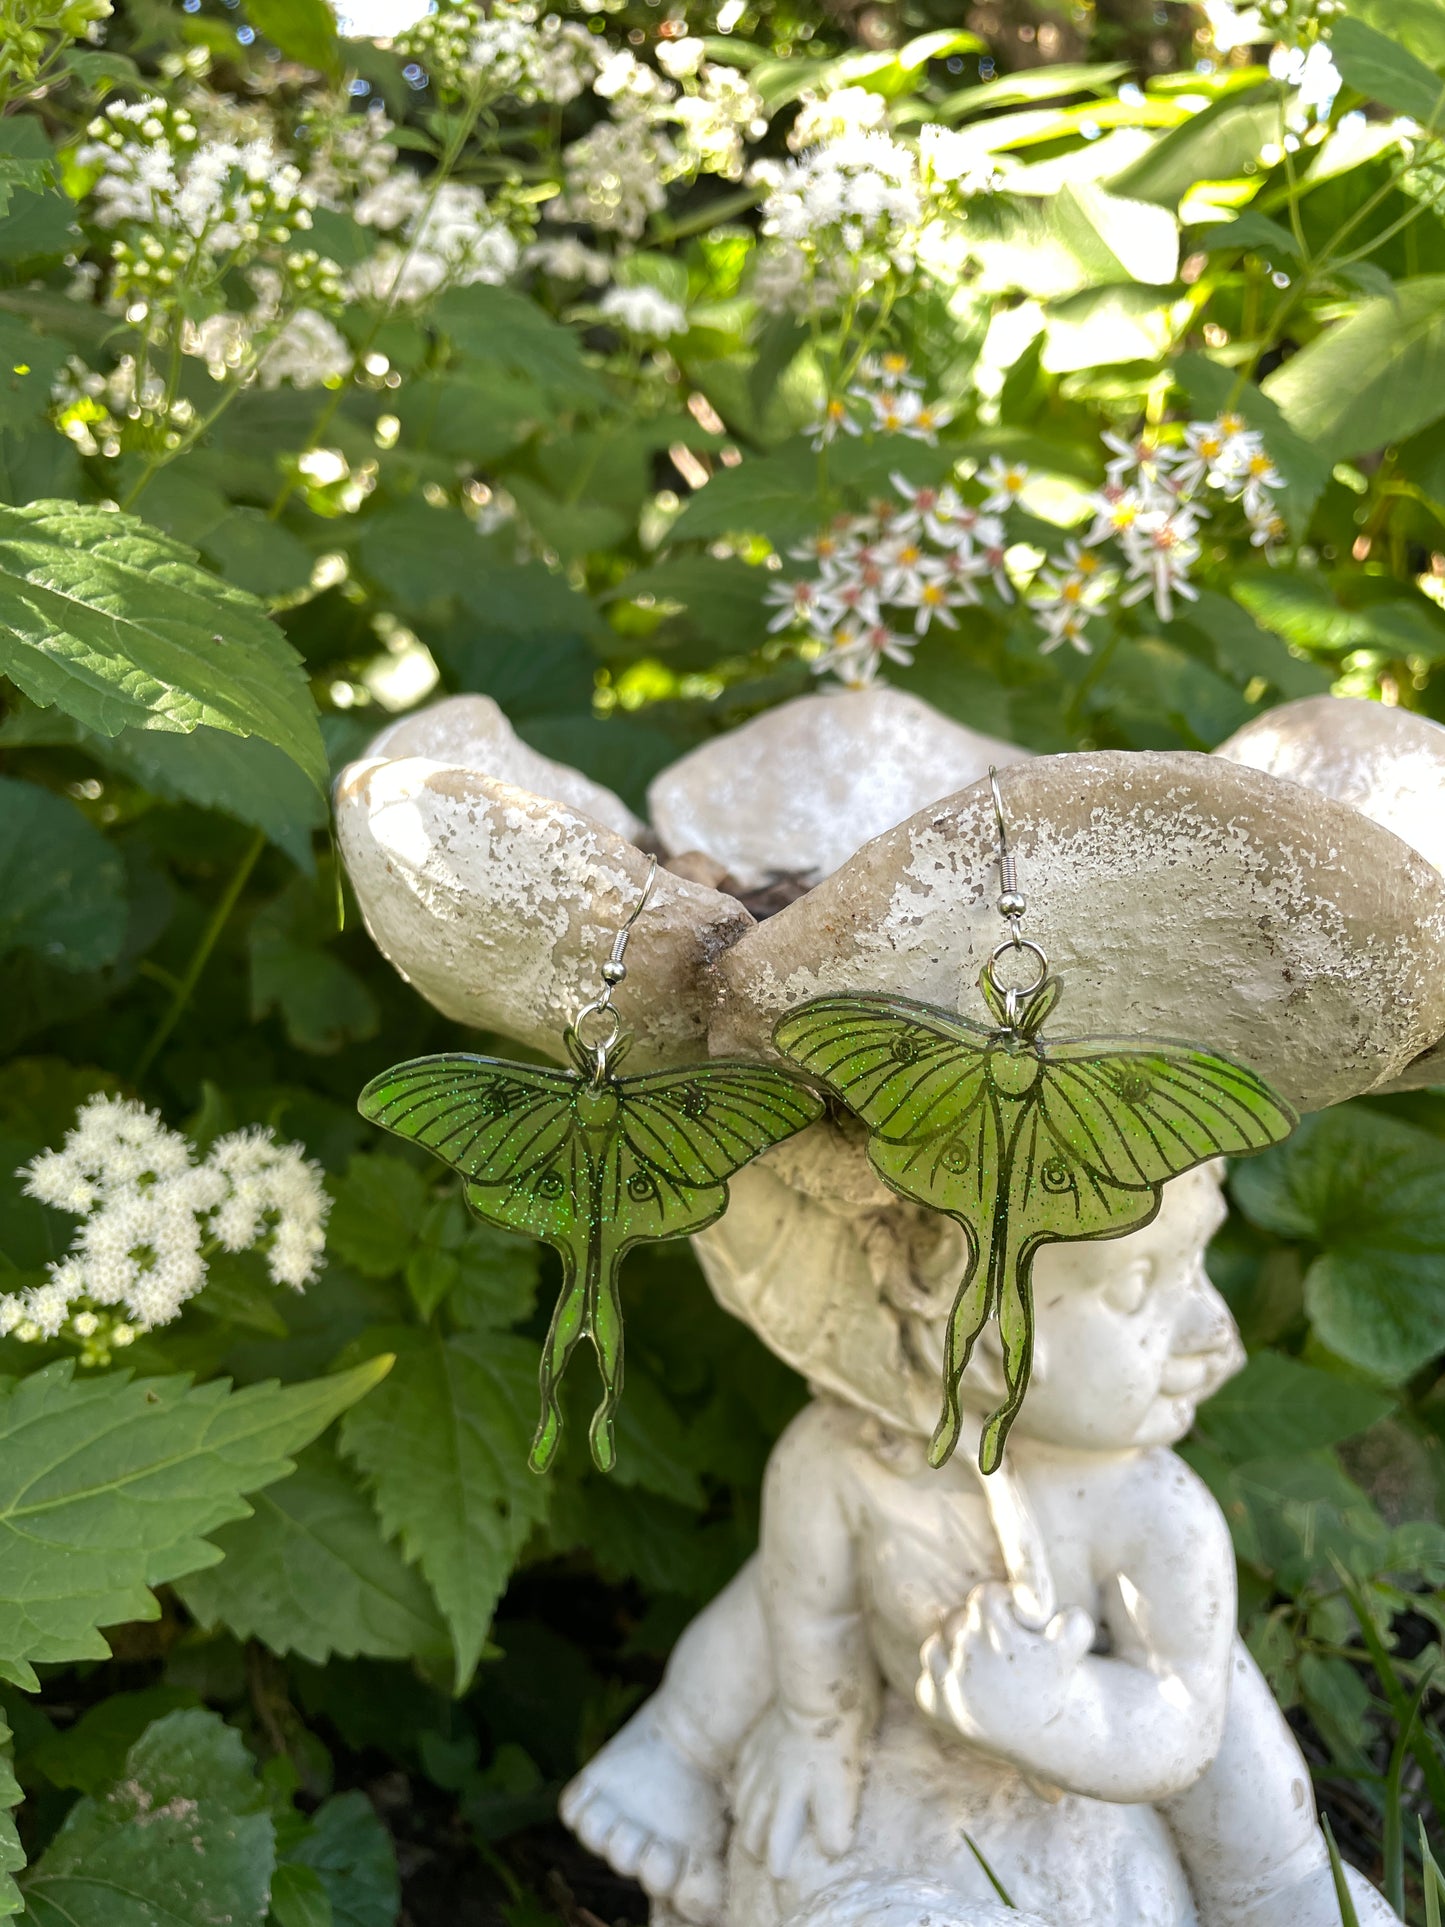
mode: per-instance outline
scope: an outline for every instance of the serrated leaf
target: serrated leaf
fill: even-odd
[[[601,377],[585,364],[578,337],[523,294],[515,290],[479,284],[449,289],[437,302],[433,312],[436,325],[466,357],[477,362],[489,362],[530,380],[556,407],[593,408],[608,401],[608,390]]]
[[[153,1724],[129,1751],[123,1778],[104,1798],[84,1796],[71,1810],[48,1848],[22,1882],[27,1918],[36,1927],[182,1927],[224,1921],[231,1927],[263,1927],[275,1857],[275,1832],[251,1758],[239,1734],[214,1714],[200,1709],[175,1712]]]
[[[536,1418],[538,1348],[511,1335],[467,1333],[447,1339],[428,1334],[398,1353],[390,1393],[351,1413],[340,1447],[370,1481],[383,1527],[421,1568],[453,1633],[458,1692],[469,1682],[485,1642],[494,1608],[522,1546],[547,1509],[550,1487],[528,1470],[527,1455]]]
[[[204,726],[186,735],[160,730],[129,728],[112,737],[87,737],[87,744],[99,762],[131,777],[152,793],[169,800],[182,800],[220,812],[261,831],[305,872],[313,871],[312,834],[327,825],[326,797],[292,758],[259,736],[242,737]]]
[[[1445,83],[1394,37],[1375,30],[1360,20],[1347,17],[1336,22],[1329,37],[1330,53],[1346,85],[1386,106],[1417,121],[1425,132],[1436,128],[1445,109]]]
[[[1332,462],[1378,448],[1411,435],[1445,415],[1445,276],[1432,274],[1398,282],[1391,297],[1368,299],[1350,317],[1327,329],[1264,381],[1263,392],[1279,409],[1288,424]]]
[[[16,950],[28,950],[63,972],[97,970],[117,958],[125,935],[124,865],[105,837],[66,799],[36,785],[0,776],[0,957]]]
[[[328,1241],[333,1251],[367,1277],[385,1277],[403,1270],[411,1254],[430,1198],[429,1184],[416,1167],[386,1152],[360,1154],[352,1159],[345,1175],[333,1185],[334,1206],[328,1225]]]
[[[13,1769],[12,1746],[13,1734],[5,1721],[0,1718],[0,1917],[12,1916],[23,1910],[23,1898],[14,1878],[26,1865],[26,1856],[20,1842],[13,1809],[22,1802],[23,1793]]]
[[[204,724],[244,737],[259,736],[284,751],[322,788],[329,777],[316,714],[299,659],[254,599],[202,570],[192,551],[133,517],[72,501],[39,501],[22,508],[0,508],[0,667],[36,704],[58,706],[101,735],[113,736],[129,725],[186,733]]]
[[[1319,664],[1293,654],[1282,638],[1259,624],[1242,606],[1215,591],[1203,590],[1177,619],[1211,643],[1217,660],[1241,685],[1261,677],[1285,699],[1295,699],[1328,692],[1332,678]]]
[[[335,14],[324,0],[246,0],[245,11],[253,26],[290,58],[323,72],[333,72],[340,67],[342,57]]]
[[[350,1371],[296,1385],[261,1384],[233,1392],[225,1380],[194,1386],[181,1376],[136,1381],[121,1373],[80,1380],[67,1360],[0,1389],[0,1659],[6,1677],[33,1684],[33,1664],[107,1657],[109,1649],[100,1628],[159,1615],[152,1588],[213,1563],[218,1556],[206,1535],[250,1511],[243,1496],[288,1475],[295,1454],[385,1375],[386,1359],[376,1358]]]
[[[1314,1450],[1352,1437],[1387,1416],[1395,1404],[1389,1396],[1334,1373],[1322,1371],[1281,1353],[1264,1351],[1251,1358],[1245,1368],[1201,1407],[1195,1422],[1195,1436],[1230,1461],[1277,1457]]]
[[[1445,657],[1445,625],[1432,604],[1422,597],[1374,601],[1349,610],[1336,601],[1329,583],[1314,573],[1273,571],[1241,575],[1234,584],[1234,598],[1257,620],[1295,646],[1337,653],[1365,648],[1400,657],[1419,657],[1430,663]]]
[[[328,1443],[321,1442],[300,1454],[294,1475],[254,1499],[252,1516],[222,1527],[211,1539],[222,1556],[220,1563],[189,1576],[176,1587],[189,1612],[204,1626],[223,1625],[239,1639],[258,1638],[279,1656],[293,1653],[317,1665],[333,1656],[396,1659],[448,1653],[448,1636],[424,1583],[382,1534],[371,1502]]]
[[[316,1872],[330,1903],[334,1927],[394,1927],[400,1908],[400,1881],[391,1837],[363,1793],[354,1790],[328,1799],[317,1809],[307,1834],[288,1854],[288,1864]]]
[[[764,534],[777,546],[792,541],[814,529],[824,511],[819,508],[819,459],[803,442],[795,441],[768,455],[746,458],[735,467],[722,469],[690,498],[670,530],[672,541],[709,540],[734,533],[753,532]]]
[[[1307,1241],[1320,1249],[1305,1274],[1305,1306],[1317,1335],[1333,1353],[1387,1382],[1398,1384],[1445,1349],[1445,1298],[1439,1283],[1445,1272],[1445,1142],[1396,1118],[1352,1106],[1306,1118],[1289,1143],[1237,1167],[1230,1182],[1237,1202],[1254,1222],[1283,1236]]]

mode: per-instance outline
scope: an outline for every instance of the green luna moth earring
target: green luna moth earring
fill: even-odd
[[[870,1158],[884,1181],[903,1196],[952,1216],[965,1231],[969,1261],[950,1314],[945,1345],[943,1408],[928,1454],[936,1467],[953,1455],[961,1429],[960,1381],[987,1320],[998,1319],[1007,1397],[984,1425],[978,1460],[984,1473],[996,1470],[1029,1381],[1033,1338],[1031,1269],[1043,1243],[1117,1237],[1148,1224],[1159,1210],[1164,1182],[1215,1156],[1254,1153],[1288,1136],[1299,1119],[1254,1073],[1224,1057],[1183,1045],[1111,1038],[1045,1039],[1041,1030],[1062,995],[1043,950],[1019,932],[1027,901],[1017,888],[996,771],[990,771],[999,838],[1000,911],[1010,931],[985,964],[978,983],[996,1023],[993,1029],[913,1000],[877,995],[821,997],[785,1014],[774,1029],[776,1047],[848,1105],[868,1125]],[[1031,965],[1032,980],[1006,987],[1000,975],[1005,959]]]
[[[596,1352],[604,1393],[589,1430],[593,1458],[604,1471],[615,1464],[614,1418],[623,1381],[623,1330],[617,1278],[622,1257],[635,1245],[698,1231],[718,1219],[728,1205],[727,1180],[751,1159],[820,1117],[825,1105],[818,1093],[780,1069],[722,1060],[619,1079],[615,1072],[628,1043],[611,995],[627,974],[623,954],[656,880],[655,858],[638,903],[616,936],[598,997],[578,1011],[563,1038],[574,1069],[558,1069],[463,1053],[440,1054],[403,1063],[371,1080],[358,1099],[362,1116],[429,1149],[462,1175],[466,1202],[483,1223],[547,1241],[562,1257],[563,1283],[545,1344],[540,1375],[542,1411],[529,1462],[543,1472],[555,1456],[561,1434],[560,1381],[578,1340],[589,1338]]]

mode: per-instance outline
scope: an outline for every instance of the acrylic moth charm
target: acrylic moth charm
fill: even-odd
[[[425,1146],[463,1176],[465,1201],[484,1223],[552,1244],[562,1259],[563,1283],[544,1347],[540,1376],[542,1412],[530,1459],[535,1470],[549,1467],[561,1436],[560,1381],[576,1344],[587,1337],[595,1349],[604,1393],[589,1430],[593,1457],[604,1471],[615,1464],[614,1418],[623,1380],[623,1330],[617,1278],[622,1258],[634,1245],[699,1231],[719,1218],[728,1204],[727,1181],[744,1164],[821,1116],[824,1100],[804,1083],[780,1069],[721,1061],[619,1078],[614,1069],[626,1046],[610,992],[625,972],[620,961],[628,932],[646,900],[646,891],[603,972],[607,989],[564,1033],[571,1071],[455,1052],[422,1058],[397,1066],[368,1083],[358,1102],[363,1117]],[[598,1042],[585,1041],[587,1028],[600,1015],[606,1020]]]
[[[998,1319],[1007,1397],[983,1428],[978,1462],[985,1473],[996,1469],[1028,1383],[1033,1345],[1032,1266],[1038,1248],[1048,1242],[1119,1237],[1155,1218],[1165,1182],[1214,1157],[1257,1152],[1287,1136],[1299,1120],[1256,1074],[1224,1057],[1179,1044],[1108,1038],[1045,1039],[1041,1029],[1061,996],[1042,951],[1016,934],[1024,900],[1014,889],[998,805],[1005,889],[999,904],[1014,930],[985,965],[979,984],[998,1026],[992,1029],[909,999],[867,995],[822,997],[786,1014],[774,1028],[776,1048],[841,1099],[868,1127],[871,1162],[895,1192],[953,1217],[965,1231],[970,1259],[949,1317],[945,1346],[943,1408],[928,1454],[933,1465],[945,1464],[958,1443],[962,1417],[958,1385],[988,1319]],[[1032,953],[1037,979],[1023,988],[1002,986],[997,968],[1008,953]]]

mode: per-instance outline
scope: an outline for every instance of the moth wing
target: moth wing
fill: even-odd
[[[966,1221],[976,1244],[982,1223],[990,1219],[1000,1159],[999,1116],[986,1073],[989,1030],[905,999],[860,996],[818,999],[785,1016],[774,1029],[777,1047],[824,1083],[868,1125],[870,1157],[882,1176],[904,1195]]]
[[[578,1079],[568,1072],[469,1054],[449,1053],[411,1060],[384,1072],[366,1085],[357,1101],[360,1114],[397,1135],[423,1145],[466,1178],[487,1185],[508,1185],[518,1175],[543,1166],[565,1141],[573,1127],[572,1098]]]
[[[1290,1135],[1298,1116],[1252,1071],[1224,1057],[1180,1045],[1144,1045],[1104,1038],[1046,1044],[1039,1104],[1057,1150],[1102,1183],[1131,1188],[1157,1186],[1211,1158],[1256,1152]]]
[[[817,1091],[788,1074],[768,1066],[720,1061],[622,1079],[619,1085],[623,1137],[630,1152],[643,1169],[654,1171],[682,1190],[720,1184],[757,1155],[791,1136],[822,1115],[825,1106]],[[675,1235],[666,1230],[642,1233],[646,1237]]]

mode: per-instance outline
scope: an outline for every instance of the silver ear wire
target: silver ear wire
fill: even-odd
[[[578,1010],[570,1028],[583,1048],[594,1053],[593,1082],[600,1084],[606,1076],[608,1057],[622,1038],[622,1020],[612,1001],[614,990],[628,975],[624,959],[633,928],[647,906],[656,880],[658,861],[655,855],[650,858],[648,871],[638,900],[615,936],[610,956],[601,966],[603,989],[598,997]],[[606,1033],[593,1041],[583,1037],[583,1026],[589,1019],[604,1015],[608,1021]]]
[[[994,949],[984,969],[989,983],[1004,1003],[1006,1028],[1015,1029],[1028,1000],[1041,989],[1048,975],[1048,960],[1040,945],[1022,936],[1020,923],[1027,910],[1027,900],[1017,886],[1014,854],[1010,846],[997,767],[990,765],[989,779],[998,836],[1000,887],[996,908],[1008,924],[1009,936]],[[1034,981],[1024,985],[1005,986],[998,981],[997,967],[1001,959],[1010,952],[1030,952],[1037,966]]]

